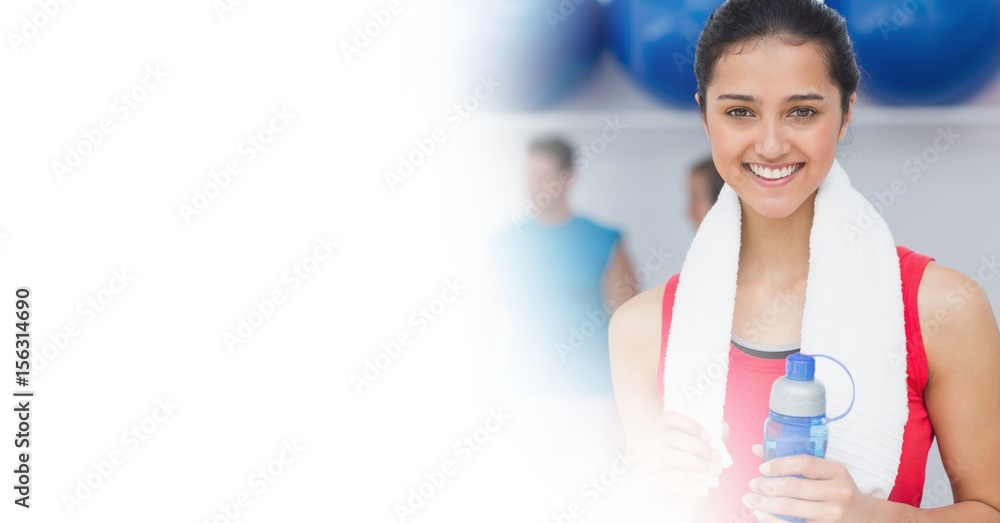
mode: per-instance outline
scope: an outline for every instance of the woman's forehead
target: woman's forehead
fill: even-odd
[[[769,39],[745,45],[738,44],[731,50],[722,55],[716,64],[711,83],[706,90],[706,97],[710,100],[720,95],[731,94],[746,95],[760,99],[756,101],[780,100],[809,93],[828,95],[837,89],[829,73],[827,61],[819,45],[812,43],[793,45],[773,39]]]

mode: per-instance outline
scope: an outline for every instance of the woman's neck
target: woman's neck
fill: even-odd
[[[754,282],[777,288],[786,288],[805,281],[809,267],[809,239],[812,226],[816,193],[814,192],[792,215],[781,219],[773,219],[760,215],[741,201],[742,211],[741,246],[739,265],[739,280],[746,282]]]

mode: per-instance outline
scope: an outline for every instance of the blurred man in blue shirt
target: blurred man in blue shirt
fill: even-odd
[[[615,309],[636,293],[637,283],[619,231],[598,224],[586,217],[573,212],[567,201],[567,193],[575,178],[572,146],[560,138],[543,138],[530,143],[527,162],[527,189],[532,203],[527,214],[515,217],[513,226],[493,237],[492,252],[497,275],[510,321],[511,333],[507,383],[514,392],[533,394],[589,394],[608,395],[612,393],[608,347],[608,320]]]

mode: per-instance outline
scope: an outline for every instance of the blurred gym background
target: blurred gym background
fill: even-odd
[[[472,228],[483,232],[481,248],[488,250],[490,236],[518,228],[549,205],[551,197],[527,190],[529,144],[540,139],[559,138],[574,146],[575,179],[567,194],[571,212],[618,232],[632,266],[636,292],[660,285],[680,269],[697,224],[693,218],[691,168],[710,154],[694,102],[693,60],[698,34],[717,0],[473,0],[450,5],[440,16],[449,21],[440,34],[430,35],[440,53],[437,70],[450,97],[475,113],[479,139],[466,143],[460,186],[476,197]],[[863,75],[854,121],[838,155],[858,191],[870,199],[886,220],[897,242],[981,281],[999,314],[1000,192],[995,156],[1000,133],[1000,1],[888,0],[831,0],[826,2],[845,16]],[[923,506],[930,507],[952,503],[950,488],[935,446],[929,464]],[[486,80],[498,85],[493,91],[474,100],[466,96]]]

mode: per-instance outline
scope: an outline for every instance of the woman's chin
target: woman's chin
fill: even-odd
[[[758,202],[756,205],[748,202],[749,206],[761,216],[769,219],[780,220],[792,216],[799,207],[799,205],[795,205],[790,202],[785,201],[783,202]]]

